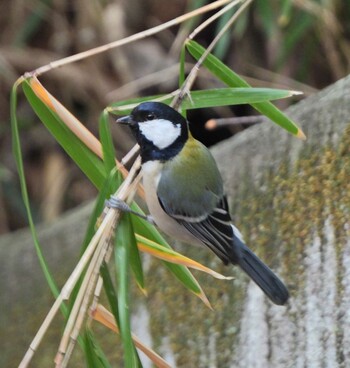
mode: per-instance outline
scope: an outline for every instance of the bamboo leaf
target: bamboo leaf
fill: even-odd
[[[301,139],[305,139],[305,135],[299,127],[281,111],[269,102],[262,102],[258,103],[250,103],[255,109],[292,134]],[[210,53],[204,62],[204,66],[218,78],[230,87],[250,87],[248,83],[214,56]],[[194,41],[190,40],[186,44],[188,51],[197,61],[205,51],[203,47]]]
[[[119,315],[118,300],[117,293],[114,286],[106,263],[104,262],[101,267],[100,272],[103,279],[104,288],[106,292],[107,298],[115,321],[117,326],[118,326],[118,331],[120,328]]]
[[[133,236],[130,242],[130,262],[131,268],[135,277],[136,282],[138,286],[145,295],[147,295],[147,293],[145,287],[144,275],[143,270],[142,263],[139,250],[137,244],[135,237],[136,236]]]
[[[92,211],[90,215],[87,227],[80,251],[80,256],[82,256],[90,242],[96,231],[96,228],[101,222],[102,215],[101,214],[105,205],[105,200],[110,197],[110,196],[122,182],[122,176],[120,172],[115,167],[112,171],[108,176],[99,192]],[[70,299],[70,306],[73,307],[76,297],[80,288],[83,277],[81,277],[74,288],[71,294]]]
[[[147,294],[145,288],[144,275],[142,263],[139,250],[137,244],[135,237],[135,233],[133,227],[133,223],[130,219],[129,227],[130,235],[129,233],[128,243],[130,255],[130,265],[132,270],[135,277],[136,282],[138,286],[145,295]]]
[[[105,166],[106,177],[116,166],[115,158],[116,156],[112,138],[110,130],[110,126],[108,117],[108,113],[105,109],[100,116],[99,127],[99,131],[100,139],[102,147],[103,155],[103,159]]]
[[[104,170],[102,161],[65,125],[55,112],[51,109],[36,95],[27,81],[23,82],[23,90],[31,106],[40,119],[57,141],[97,188],[101,187],[106,176]]]
[[[212,308],[204,292],[198,282],[192,274],[187,267],[181,265],[163,261],[164,266],[189,290],[197,296],[210,308]],[[159,244],[171,250],[170,246],[154,226],[136,216],[132,216],[133,226],[136,233],[146,238],[150,239]],[[135,203],[131,207],[134,211],[140,212],[139,208]]]
[[[118,326],[115,324],[113,315],[105,308],[101,305],[98,305],[96,309],[92,311],[92,315],[93,319],[99,322],[111,330],[119,334],[120,332]],[[170,368],[170,365],[153,350],[145,345],[133,334],[132,337],[136,347],[140,350],[154,363],[156,367],[161,368]]]
[[[18,171],[21,189],[22,197],[26,210],[30,229],[34,243],[35,248],[41,268],[42,268],[45,278],[49,286],[51,291],[56,298],[60,294],[57,286],[51,273],[42,251],[37,234],[33,218],[26,184],[20,140],[16,113],[17,107],[17,84],[15,84],[12,89],[11,94],[11,100],[10,104],[11,108],[11,118],[12,140],[12,147]],[[66,317],[68,312],[65,305],[61,305],[61,310]]]
[[[136,239],[138,242],[138,246],[140,250],[160,259],[165,260],[169,262],[181,265],[202,271],[216,278],[230,280],[234,277],[227,277],[222,275],[207,267],[206,267],[199,263],[171,249],[165,247],[138,234],[136,234]]]
[[[81,253],[83,253],[90,241],[94,234],[96,230],[96,223],[98,226],[99,220],[98,220],[100,216],[102,212],[105,205],[105,201],[110,197],[121,184],[123,180],[121,173],[115,167],[110,173],[102,186],[99,191],[99,194],[95,202],[93,210],[90,216],[87,228],[81,249]]]
[[[279,89],[259,88],[254,88],[250,87],[240,88],[235,87],[233,88],[225,88],[191,91],[190,96],[185,98],[182,103],[183,110],[203,108],[230,105],[247,104],[253,104],[266,101],[280,99],[299,94],[299,92]],[[140,99],[138,98],[132,100],[128,100],[125,105],[118,106],[114,105],[110,112],[114,114],[127,114],[140,103]],[[173,100],[169,97],[162,100],[163,103],[168,104]],[[159,96],[153,96],[153,98],[150,97],[147,101],[159,100]],[[142,99],[142,103],[146,100]]]
[[[102,350],[98,344],[91,330],[87,328],[84,335],[84,348],[86,363],[89,368],[112,368]]]
[[[190,109],[211,107],[220,106],[244,104],[250,104],[289,97],[300,92],[277,89],[261,88],[239,88],[235,87],[233,88],[225,88],[194,91],[190,93],[190,98],[186,98],[182,104],[183,109]]]
[[[124,350],[124,361],[126,367],[137,367],[139,364],[139,359],[132,339],[130,319],[129,300],[129,276],[130,254],[130,250],[129,246],[131,239],[134,235],[131,222],[128,214],[124,214],[121,218],[116,234],[115,245],[115,259],[117,275],[118,291],[118,305],[120,329]]]

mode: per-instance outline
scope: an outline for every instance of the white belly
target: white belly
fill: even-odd
[[[160,177],[161,163],[157,161],[149,161],[142,165],[143,177],[143,183],[145,191],[146,202],[150,213],[158,227],[169,236],[184,242],[191,244],[202,244],[186,229],[175,220],[165,213],[159,202],[156,190]]]

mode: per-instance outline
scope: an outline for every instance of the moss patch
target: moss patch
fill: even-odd
[[[303,289],[303,262],[305,246],[316,234],[323,240],[325,220],[330,219],[335,230],[338,256],[342,251],[346,234],[346,224],[349,220],[350,198],[350,128],[348,128],[337,147],[327,146],[311,153],[307,149],[293,165],[286,161],[279,168],[267,173],[258,185],[254,184],[248,174],[241,182],[241,189],[231,206],[237,227],[242,230],[250,246],[266,263],[280,274],[289,286],[292,296],[296,297]],[[157,349],[161,348],[162,342],[161,336],[168,336],[178,367],[206,367],[211,358],[216,366],[228,367],[235,353],[234,348],[239,331],[241,313],[244,301],[244,289],[242,285],[247,279],[241,272],[213,263],[213,255],[208,251],[200,251],[196,248],[190,247],[183,251],[189,256],[219,270],[223,274],[233,273],[236,277],[234,283],[214,280],[204,274],[197,276],[214,307],[215,311],[210,311],[196,298],[188,293],[179,285],[154,261],[150,270],[148,307],[151,314],[151,327]],[[210,350],[213,343],[217,352],[216,356],[211,356]]]

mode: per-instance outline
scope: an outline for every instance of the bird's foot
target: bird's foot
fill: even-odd
[[[153,225],[155,225],[153,218],[149,215],[144,215],[138,212],[132,210],[128,204],[124,201],[112,195],[109,200],[105,200],[105,206],[119,210],[123,212],[130,213],[135,215],[147,221]]]
[[[130,213],[132,211],[129,205],[124,201],[115,196],[111,196],[110,199],[105,201],[105,206],[119,210],[123,212],[128,212]]]

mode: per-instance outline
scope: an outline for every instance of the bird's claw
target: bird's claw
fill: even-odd
[[[110,199],[105,201],[105,206],[119,210],[123,212],[130,212],[130,208],[128,204],[124,201],[117,197],[113,196],[111,196]]]
[[[155,225],[155,223],[151,215],[144,215],[132,210],[128,204],[124,201],[115,196],[112,195],[109,200],[105,200],[105,206],[119,210],[122,212],[125,212],[133,214],[147,221],[153,225]]]

